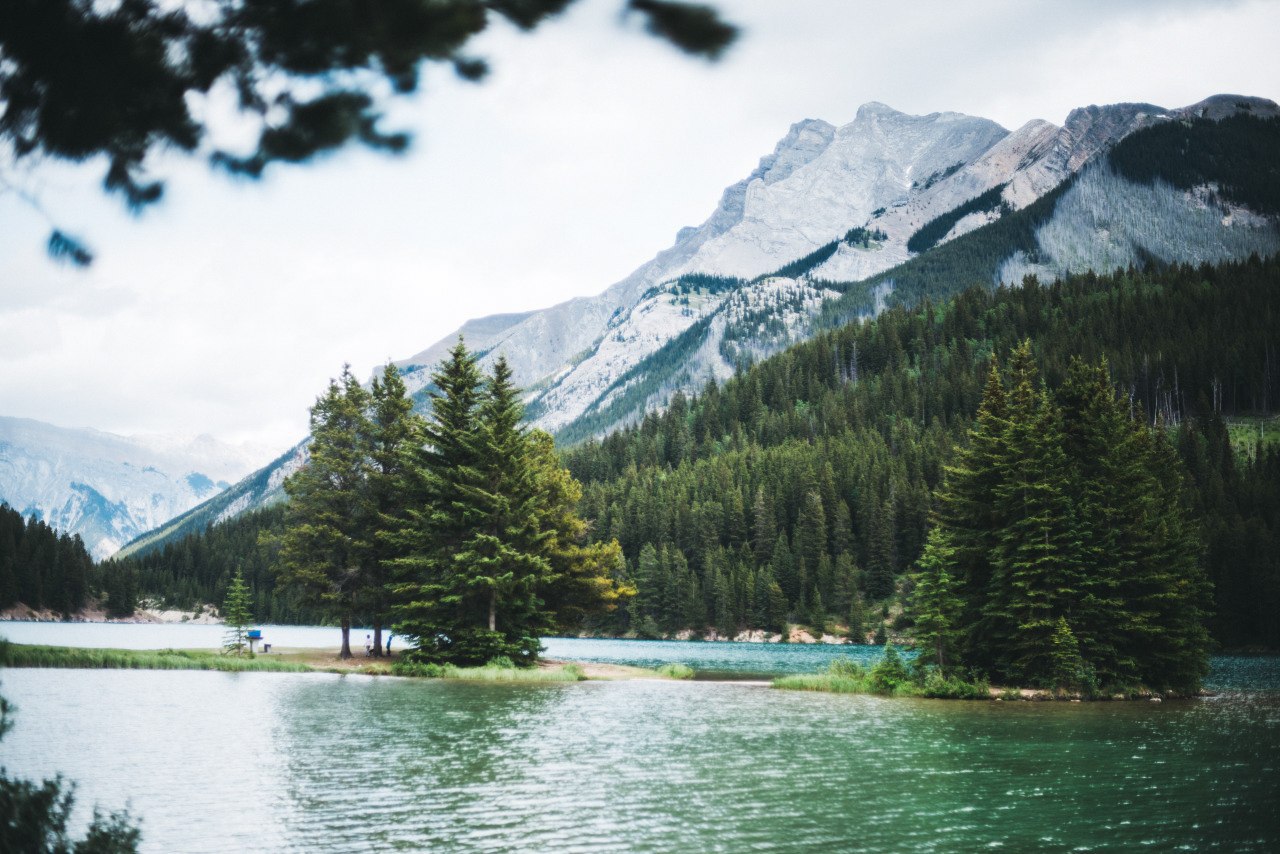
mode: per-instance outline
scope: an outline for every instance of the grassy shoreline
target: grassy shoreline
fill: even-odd
[[[532,668],[519,668],[503,663],[464,668],[447,665],[422,665],[400,659],[339,658],[335,653],[319,650],[289,650],[251,657],[238,657],[211,650],[126,650],[18,644],[0,640],[0,668],[202,670],[229,672],[272,672],[305,673],[310,672],[488,682],[572,682],[595,680],[690,678],[693,674],[677,675],[636,667],[544,660]]]
[[[338,658],[333,652],[320,650],[288,650],[250,658],[226,655],[214,650],[131,650],[29,645],[0,641],[0,668],[175,670],[194,670],[230,672],[328,673],[332,674],[424,678],[493,683],[572,683],[582,681],[623,681],[635,679],[691,680],[695,671],[682,664],[667,664],[652,670],[633,666],[545,659],[531,669],[492,663],[479,667],[462,668],[449,665],[423,665],[399,659]],[[1002,688],[932,675],[922,680],[891,678],[849,663],[839,663],[826,672],[780,676],[766,683],[774,689],[844,694],[867,694],[890,697],[1003,701],[1157,700],[1182,698],[1176,694],[1137,690],[1123,694],[1092,696],[1039,689]]]
[[[1183,699],[1208,693],[1188,695],[1171,692],[1162,693],[1139,687],[1092,692],[993,686],[984,679],[966,680],[954,674],[944,674],[935,667],[909,665],[889,646],[884,659],[869,668],[847,659],[835,659],[824,672],[809,674],[794,674],[773,679],[771,688],[786,690],[849,694],[868,694],[891,697],[996,701],[1105,701]]]

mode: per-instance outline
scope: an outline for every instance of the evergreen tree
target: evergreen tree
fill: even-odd
[[[1134,653],[1125,636],[1131,631],[1131,613],[1124,605],[1120,590],[1121,580],[1137,571],[1149,532],[1134,522],[1144,514],[1143,506],[1155,483],[1136,449],[1143,429],[1132,422],[1125,407],[1115,394],[1105,361],[1095,366],[1075,357],[1057,394],[1063,411],[1064,447],[1071,469],[1070,488],[1081,536],[1077,551],[1080,560],[1079,589],[1069,608],[1074,638],[1103,681],[1125,683],[1137,677]]]
[[[849,624],[849,637],[851,642],[861,644],[866,643],[866,619],[865,608],[861,594],[855,591],[851,601],[848,620]]]
[[[951,574],[959,586],[964,610],[958,624],[965,630],[961,641],[962,657],[975,666],[988,667],[993,663],[992,623],[983,612],[992,577],[992,558],[1002,520],[997,516],[995,490],[1000,481],[1000,465],[1006,458],[1007,399],[998,364],[993,360],[988,371],[980,405],[967,445],[958,449],[951,465],[945,468],[946,480],[939,493],[936,525],[946,528],[948,553],[952,567]]]
[[[573,625],[590,613],[606,612],[633,591],[619,582],[621,559],[617,543],[584,544],[586,525],[575,513],[582,489],[557,462],[549,437],[521,427],[522,409],[505,360],[498,358],[490,381],[483,385],[476,360],[460,340],[434,378],[433,412],[424,429],[425,444],[414,454],[411,500],[392,539],[402,555],[395,560],[397,632],[416,642],[415,657],[473,665],[504,655],[520,663],[531,663],[539,653],[539,635],[560,625]]]
[[[909,610],[914,625],[913,632],[921,648],[921,656],[931,658],[938,668],[944,671],[959,664],[956,653],[960,638],[960,620],[964,603],[956,591],[956,585],[947,567],[954,564],[954,549],[949,542],[949,531],[936,525],[931,531],[914,580]]]
[[[1037,389],[1037,377],[1028,341],[1013,353],[1010,371],[1012,384],[1006,445],[1008,456],[1001,463],[1001,482],[996,488],[996,513],[1004,520],[993,556],[993,574],[986,612],[997,623],[993,639],[999,646],[997,658],[1004,676],[1034,682],[1044,681],[1050,671],[1049,661],[1057,615],[1068,613],[1072,602],[1079,598],[1079,558],[1080,536],[1069,494],[1069,475],[1059,411],[1043,389]]]
[[[659,610],[661,587],[661,569],[658,551],[652,543],[646,543],[641,550],[633,575],[638,591],[643,591],[631,600],[632,618],[633,625],[638,625],[645,619],[653,620]]]
[[[797,523],[794,547],[796,556],[810,572],[816,574],[820,560],[827,552],[828,546],[825,508],[817,490],[807,492]],[[816,581],[816,577],[811,577],[810,582]],[[803,593],[809,593],[806,588]]]
[[[104,572],[107,597],[107,611],[110,616],[119,618],[132,616],[136,609],[137,585],[135,571],[131,565],[108,565]]]
[[[289,500],[280,551],[283,581],[296,588],[308,603],[340,621],[342,643],[340,657],[351,658],[350,635],[352,617],[368,579],[371,545],[368,540],[370,513],[367,484],[367,395],[346,366],[339,380],[332,380],[311,411],[311,439],[307,464],[284,480]]]
[[[1163,426],[1144,434],[1139,448],[1154,481],[1143,523],[1150,533],[1150,550],[1137,572],[1122,582],[1121,593],[1130,604],[1129,609],[1136,616],[1132,637],[1127,639],[1140,663],[1139,672],[1143,684],[1159,689],[1171,688],[1181,692],[1194,692],[1208,671],[1208,655],[1211,643],[1205,624],[1213,595],[1200,563],[1205,547],[1188,500],[1186,477]]]
[[[522,409],[505,358],[498,358],[478,405],[476,480],[461,484],[462,494],[475,512],[475,525],[452,558],[453,583],[463,591],[463,608],[477,606],[487,614],[487,632],[501,636],[520,660],[536,657],[538,632],[547,628],[537,598],[537,589],[549,579],[551,568],[542,550],[547,533],[538,526],[538,489],[528,455],[527,436],[521,426]]]
[[[373,378],[369,400],[369,411],[366,424],[369,465],[366,477],[370,504],[368,522],[372,529],[364,535],[370,551],[364,566],[367,577],[363,585],[361,607],[367,611],[373,628],[373,655],[380,658],[383,648],[382,631],[389,617],[390,567],[398,555],[392,531],[398,516],[408,500],[410,485],[408,469],[413,449],[421,443],[422,419],[413,412],[413,405],[399,371],[393,364],[387,363],[380,377]]]
[[[1088,687],[1092,680],[1087,674],[1085,661],[1082,657],[1077,639],[1065,618],[1060,616],[1056,622],[1051,640],[1049,683],[1056,691],[1077,690]]]
[[[15,513],[10,515],[8,506],[0,506],[0,512],[4,513],[4,517],[0,517],[0,609],[7,608],[17,603],[19,594],[17,568],[17,548],[13,530],[8,523],[8,515],[17,516],[20,525],[21,517]]]
[[[474,501],[481,481],[478,409],[482,391],[482,379],[476,361],[460,338],[432,379],[431,413],[424,426],[424,442],[412,455],[410,496],[393,539],[401,556],[394,561],[395,629],[416,647],[415,656],[429,660],[450,658],[453,646],[463,644],[463,653],[481,663],[489,659],[482,643],[471,643],[475,651],[465,649],[483,619],[487,625],[487,612],[478,611],[472,592],[454,571],[454,557],[485,519],[485,509]]]
[[[617,540],[589,541],[590,526],[578,513],[583,488],[562,465],[549,435],[536,429],[527,436],[527,460],[532,469],[537,499],[534,506],[541,550],[552,572],[542,579],[536,593],[548,616],[549,625],[557,631],[576,631],[589,619],[607,616],[638,591],[623,578],[624,560]],[[684,555],[676,552],[672,560],[672,577],[684,577],[686,583],[693,583]]]
[[[800,585],[793,558],[785,533],[779,533],[778,537],[774,544],[770,561],[773,573],[788,601],[794,601],[800,597]]]
[[[227,627],[223,647],[227,653],[243,656],[246,644],[246,629],[252,619],[249,588],[245,585],[242,572],[238,568],[228,588],[222,611],[222,617]]]
[[[756,493],[752,511],[754,556],[757,565],[763,565],[771,559],[777,536],[777,526],[773,504],[763,487],[758,487]]]
[[[867,568],[868,572],[867,589],[868,596],[874,600],[885,599],[893,594],[896,558],[893,504],[887,501],[878,507],[873,517],[869,540]]]

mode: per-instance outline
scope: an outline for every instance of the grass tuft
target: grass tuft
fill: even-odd
[[[934,668],[914,668],[909,672],[896,654],[887,648],[885,658],[869,670],[846,658],[835,659],[824,673],[787,675],[774,680],[771,687],[785,690],[814,691],[847,694],[875,694],[886,696],[961,699],[990,699],[989,686],[985,681],[968,682],[954,675],[946,675]]]
[[[448,664],[425,663],[406,661],[396,661],[390,669],[394,675],[410,677],[451,679],[469,681],[500,682],[577,682],[587,678],[578,664],[568,664],[555,669],[521,668],[502,661],[492,661],[482,667],[461,668]]]
[[[181,650],[145,650],[97,649],[18,644],[0,641],[0,667],[31,668],[190,670],[213,670],[227,672],[307,672],[311,670],[307,665],[275,659],[238,657],[212,652]]]
[[[660,666],[655,671],[661,676],[672,679],[685,680],[694,678],[695,670],[682,663],[668,663]]]

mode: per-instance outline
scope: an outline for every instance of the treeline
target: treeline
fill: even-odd
[[[1010,208],[1002,202],[1002,193],[1008,184],[999,184],[928,221],[909,238],[906,245],[910,252],[921,253],[933,248],[942,240],[961,219],[972,213],[993,211],[1002,208],[1004,213],[1008,213]]]
[[[48,609],[68,616],[82,609],[96,592],[96,576],[94,564],[79,536],[61,533],[33,516],[26,519],[9,505],[0,503],[0,609],[11,607],[20,602],[36,610]]]
[[[1245,113],[1239,113],[1219,120],[1201,119],[1162,122],[1122,139],[1108,154],[1109,162],[1115,170],[1131,181],[1150,184],[1160,179],[1182,190],[1213,183],[1222,197],[1264,214],[1280,214],[1280,169],[1277,165],[1276,152],[1280,150],[1280,118],[1261,118]]]
[[[1073,353],[1093,362],[1106,357],[1114,384],[1142,424],[1164,420],[1193,485],[1190,499],[1206,545],[1202,563],[1215,591],[1205,606],[1212,634],[1221,644],[1280,646],[1280,452],[1245,458],[1232,449],[1223,417],[1274,411],[1280,392],[1280,260],[1241,263],[1076,276],[1046,287],[1031,278],[1017,289],[969,289],[947,304],[888,309],[876,321],[852,324],[762,361],[721,386],[710,385],[695,400],[676,395],[666,412],[648,415],[640,424],[564,451],[564,463],[585,488],[578,510],[597,541],[619,540],[637,596],[592,628],[603,632],[661,634],[685,628],[777,628],[783,620],[852,627],[854,635],[903,629],[896,593],[924,547],[937,488],[956,445],[965,445],[993,354],[1007,354],[1028,337],[1037,369],[1053,390],[1065,380]],[[142,594],[217,601],[236,565],[259,548],[251,530],[266,523],[259,516],[214,526],[207,536],[135,562]],[[270,585],[273,557],[260,551],[262,568],[243,565],[260,608],[284,602]],[[192,585],[185,566],[204,565],[204,579]],[[226,529],[244,525],[243,546]]]
[[[203,533],[191,535],[146,554],[106,562],[103,567],[105,579],[116,579],[122,595],[109,597],[113,610],[132,611],[138,596],[144,596],[163,609],[192,610],[204,603],[223,603],[229,585],[237,570],[241,571],[250,590],[252,612],[259,623],[314,624],[324,622],[326,615],[320,610],[308,606],[277,582],[277,552],[269,538],[259,542],[261,532],[278,534],[283,525],[284,505],[273,505],[207,527]]]
[[[425,418],[415,413],[399,372],[389,364],[366,390],[346,368],[311,408],[309,461],[284,481],[288,502],[280,535],[259,540],[279,547],[280,578],[309,604],[337,620],[342,632],[342,657],[350,657],[349,633],[359,612],[371,615],[374,656],[382,654],[382,629],[389,625],[408,642],[407,655],[423,663],[470,665],[501,659],[529,665],[539,657],[541,635],[578,628],[584,618],[610,610],[632,591],[618,582],[622,562],[617,544],[586,544],[586,523],[576,515],[580,487],[561,466],[550,435],[523,427],[523,409],[504,356],[485,377],[461,339],[432,378],[431,411]]]
[[[632,606],[598,628],[608,631],[690,628],[701,615],[725,632],[787,618],[816,625],[834,618],[866,632],[891,608],[896,580],[919,557],[929,525],[931,498],[955,445],[964,441],[993,354],[1005,354],[1030,337],[1036,366],[1052,389],[1063,383],[1073,353],[1091,361],[1107,357],[1113,381],[1145,424],[1161,416],[1178,431],[1177,447],[1197,486],[1196,503],[1208,535],[1207,569],[1219,592],[1211,628],[1223,642],[1280,644],[1267,603],[1276,601],[1280,556],[1268,545],[1280,530],[1271,457],[1245,462],[1232,455],[1220,416],[1243,412],[1270,412],[1279,393],[1276,354],[1280,347],[1280,261],[1253,259],[1243,263],[1076,276],[1047,287],[1032,279],[1013,289],[970,288],[948,304],[889,309],[874,322],[848,325],[766,360],[692,401],[677,395],[665,413],[648,415],[641,424],[565,452],[566,464],[585,487],[581,514],[594,522],[595,537],[618,539],[639,592]],[[783,598],[769,595],[775,582]]]
[[[1213,601],[1201,562],[1201,531],[1190,509],[1186,471],[1162,422],[1151,426],[1138,419],[1113,387],[1106,362],[1072,361],[1065,381],[1053,391],[1040,382],[1028,340],[1016,349],[1003,369],[993,363],[967,445],[958,450],[935,497],[934,523],[912,582],[909,614],[924,657],[943,671],[963,667],[1004,684],[1029,685],[1096,694],[1137,687],[1193,693],[1208,670],[1209,638],[1203,620]]]

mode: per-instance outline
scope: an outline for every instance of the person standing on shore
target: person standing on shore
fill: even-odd
[[[372,645],[371,636],[368,634],[366,634],[365,649],[366,657],[371,657],[372,649]]]
[[[390,657],[391,651],[392,633],[388,632],[386,644],[386,655]]]

